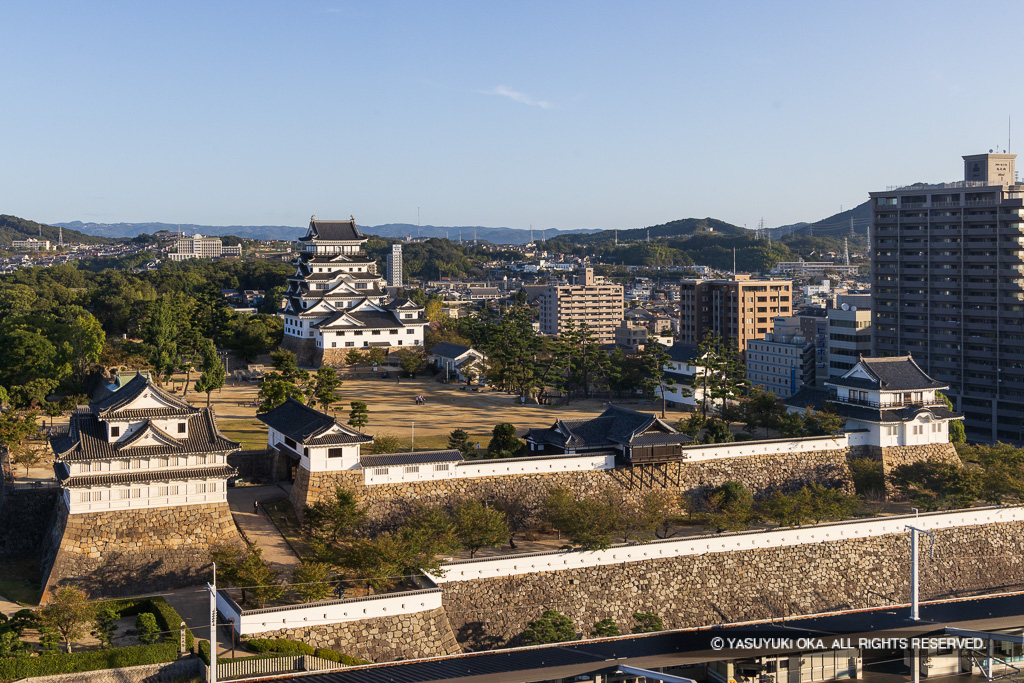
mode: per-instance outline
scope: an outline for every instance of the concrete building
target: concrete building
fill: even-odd
[[[763,339],[766,334],[774,332],[774,319],[778,316],[789,316],[792,310],[792,282],[788,280],[752,280],[749,275],[735,275],[729,280],[714,280],[692,279],[682,281],[680,285],[681,306],[679,339],[681,343],[696,345],[710,332],[725,338],[734,339],[741,354],[745,353],[748,340]]]
[[[806,262],[802,260],[795,262],[780,262],[771,270],[772,274],[803,276],[820,276],[830,273],[853,276],[857,275],[859,271],[859,266],[834,263],[830,262]]]
[[[815,350],[813,342],[800,335],[789,335],[770,333],[762,340],[750,340],[747,345],[746,364],[746,377],[752,383],[784,399],[788,398],[805,386],[813,386],[815,379]]]
[[[950,397],[963,413],[969,439],[1024,443],[1024,207],[1024,185],[1015,182],[1015,155],[990,153],[964,156],[964,181],[914,186],[869,193],[873,205],[872,284],[874,316],[873,353],[881,357],[911,354],[930,376],[949,386]]]
[[[843,375],[854,367],[859,357],[871,355],[871,328],[872,322],[871,293],[836,295],[836,306],[827,310],[828,330],[828,377],[838,377]]]
[[[194,258],[216,258],[224,256],[241,256],[241,245],[224,246],[219,238],[213,237],[207,237],[197,234],[191,237],[176,239],[176,252],[168,254],[172,261],[179,261]]]
[[[623,287],[616,285],[596,284],[592,268],[583,268],[578,275],[576,284],[547,287],[540,297],[540,329],[543,334],[560,335],[568,321],[573,321],[576,327],[586,324],[600,343],[614,343],[615,329],[623,318],[624,304]]]
[[[47,240],[39,240],[35,238],[30,238],[23,240],[14,240],[12,243],[12,248],[16,250],[26,250],[31,251],[50,250],[52,244]]]
[[[403,287],[403,261],[402,248],[401,244],[393,244],[391,253],[387,254],[387,285],[391,287]]]

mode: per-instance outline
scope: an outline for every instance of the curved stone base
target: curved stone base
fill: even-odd
[[[283,335],[280,348],[286,349],[295,353],[298,366],[313,367],[319,367],[321,359],[320,349],[317,347],[314,339],[299,338],[289,335]]]
[[[66,505],[61,504],[43,556],[44,594],[59,584],[75,584],[93,597],[130,595],[198,584],[209,579],[210,551],[215,546],[242,542],[232,519],[228,504],[223,503],[74,514],[69,514]]]

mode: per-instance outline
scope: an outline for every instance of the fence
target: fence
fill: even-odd
[[[339,663],[311,655],[292,656],[234,660],[217,664],[217,680],[272,674],[299,672],[322,671],[341,668]]]

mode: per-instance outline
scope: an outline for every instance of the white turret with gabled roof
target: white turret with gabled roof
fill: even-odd
[[[835,390],[835,394],[830,400],[836,409],[846,420],[846,431],[851,432],[868,433],[865,444],[882,447],[901,446],[916,446],[949,442],[948,422],[963,418],[948,408],[938,392],[949,387],[931,378],[908,356],[873,358],[861,357],[856,365],[841,377],[828,380],[825,386]]]

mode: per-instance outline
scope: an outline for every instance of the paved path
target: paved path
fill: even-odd
[[[22,606],[9,600],[2,596],[0,596],[0,614],[10,617],[12,615],[23,608]]]
[[[281,572],[281,578],[289,579],[293,570],[299,563],[299,559],[262,508],[255,514],[253,506],[254,501],[267,502],[284,498],[288,495],[278,486],[249,486],[228,489],[228,502],[236,523],[250,541],[262,549],[264,560],[270,563],[273,568]]]

